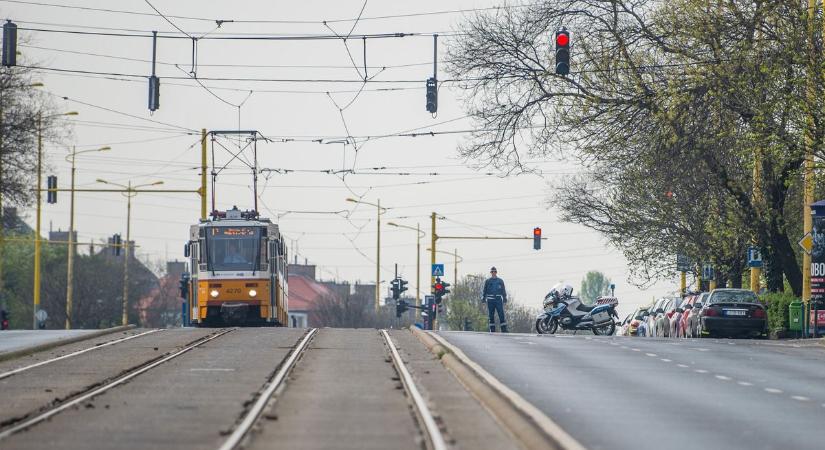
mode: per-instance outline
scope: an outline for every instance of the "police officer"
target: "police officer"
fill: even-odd
[[[508,332],[504,311],[504,304],[507,300],[507,296],[505,286],[503,280],[497,277],[497,270],[495,266],[490,269],[491,277],[485,281],[482,297],[482,301],[486,302],[488,308],[489,332],[496,332],[495,314],[498,313],[500,327],[502,332]]]

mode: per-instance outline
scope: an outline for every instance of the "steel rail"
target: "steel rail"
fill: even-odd
[[[54,362],[76,356],[88,352],[126,341],[163,330],[157,329],[151,330],[98,345],[80,350],[57,357],[19,368],[9,371],[0,374],[0,380],[4,379],[19,373]]]
[[[401,380],[413,403],[414,408],[421,422],[431,450],[445,450],[448,448],[441,432],[425,400],[418,390],[411,375],[404,364],[394,344],[386,330],[381,330],[392,355],[392,359]]]
[[[158,360],[152,363],[138,368],[129,372],[102,386],[87,392],[55,407],[38,414],[31,418],[0,432],[0,440],[4,439],[18,432],[29,428],[39,423],[49,419],[59,413],[105,392],[179,356],[184,354],[197,347],[209,342],[234,330],[235,329],[226,329],[188,345],[182,349]]]
[[[287,359],[281,366],[253,405],[247,412],[243,419],[219,448],[219,450],[231,450],[237,447],[252,428],[261,414],[277,388],[281,386],[284,380],[296,363],[299,357],[303,354],[312,338],[317,333],[317,328],[313,328],[308,331],[303,338],[294,348]]]

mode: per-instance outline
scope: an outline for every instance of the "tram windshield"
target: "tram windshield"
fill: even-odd
[[[259,227],[213,227],[208,229],[207,236],[208,262],[208,271],[251,271],[260,269],[260,263],[259,259],[261,238]]]

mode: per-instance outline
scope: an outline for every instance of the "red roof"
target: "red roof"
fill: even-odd
[[[316,309],[315,305],[323,297],[334,296],[335,294],[325,286],[309,278],[302,275],[289,275],[288,280],[288,306],[290,311],[310,311]]]

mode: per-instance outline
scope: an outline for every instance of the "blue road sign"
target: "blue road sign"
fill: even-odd
[[[444,264],[432,264],[431,275],[431,276],[435,277],[439,277],[444,276]]]
[[[762,267],[762,259],[761,250],[757,247],[752,246],[748,248],[748,266],[755,268]]]

